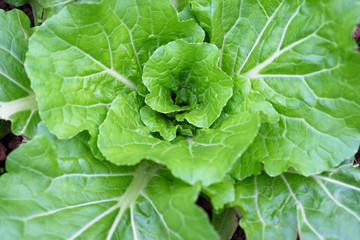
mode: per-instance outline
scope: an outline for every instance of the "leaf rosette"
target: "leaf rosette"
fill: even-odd
[[[219,57],[219,51],[215,45],[203,43],[199,44],[190,44],[183,41],[176,41],[158,49],[145,65],[143,77],[143,83],[148,89],[150,93],[146,95],[145,100],[146,104],[156,111],[166,114],[169,113],[176,113],[175,118],[179,121],[186,120],[193,125],[200,128],[208,128],[217,119],[226,103],[232,95],[232,90],[233,84],[231,78],[222,71],[217,65]]]
[[[30,81],[26,74],[24,66],[25,56],[28,49],[28,45],[29,39],[34,30],[30,28],[30,22],[27,16],[19,10],[15,10],[7,12],[0,10],[0,24],[2,27],[0,30],[0,59],[1,63],[0,68],[0,119],[10,120],[12,132],[18,135],[22,135],[28,138],[32,138],[36,133],[38,124],[40,120],[38,112],[38,108],[34,93],[30,86]]]
[[[152,131],[158,131],[163,138],[169,141],[173,140],[176,136],[176,131],[179,127],[180,134],[192,136],[191,132],[198,128],[209,128],[219,116],[223,108],[232,95],[232,90],[233,86],[232,79],[221,70],[217,65],[219,57],[219,52],[216,46],[211,44],[190,44],[183,41],[176,41],[158,49],[149,60],[144,67],[143,82],[149,92],[145,97],[145,101],[146,105],[140,111],[141,118],[145,125]]]
[[[25,63],[26,71],[31,81],[31,87],[35,93],[40,115],[42,120],[53,134],[62,139],[71,138],[83,131],[88,131],[91,136],[89,143],[93,152],[97,158],[103,159],[97,145],[98,128],[105,118],[109,107],[117,95],[136,89],[141,80],[144,65],[155,50],[161,46],[178,39],[182,39],[191,42],[201,42],[204,38],[204,32],[193,18],[182,22],[170,1],[154,0],[144,0],[138,1],[126,0],[122,1],[112,0],[105,0],[98,3],[89,3],[85,2],[70,4],[62,9],[59,13],[44,22],[31,37]]]
[[[241,112],[230,114],[223,110],[233,95],[233,80],[218,67],[220,52],[215,45],[204,43],[188,43],[181,40],[177,40],[157,49],[145,65],[142,78],[143,84],[138,88],[138,92],[133,92],[127,95],[120,95],[113,103],[106,119],[100,128],[99,141],[99,148],[107,159],[117,164],[135,164],[146,158],[165,165],[170,168],[176,176],[190,183],[201,182],[205,185],[220,181],[225,177],[226,172],[230,170],[236,160],[252,141],[256,135],[259,125],[259,117],[257,113]]]
[[[291,168],[306,176],[318,174],[331,167],[336,167],[345,159],[351,158],[357,151],[359,143],[359,112],[360,106],[358,74],[359,54],[355,53],[356,45],[351,36],[355,26],[359,21],[359,1],[350,0],[338,1],[242,1],[220,0],[191,0],[191,9],[209,37],[209,42],[216,45],[221,51],[220,67],[232,77],[241,76],[250,82],[251,91],[265,99],[277,113],[278,121],[262,122],[258,135],[233,168],[232,176],[240,180],[255,174],[260,174],[263,168],[270,176],[276,176]]]

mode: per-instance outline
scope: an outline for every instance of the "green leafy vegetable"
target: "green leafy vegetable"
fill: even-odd
[[[59,13],[41,25],[30,41],[30,48],[27,55],[26,64],[27,71],[32,81],[32,86],[37,96],[41,117],[51,131],[61,138],[69,138],[84,130],[88,130],[92,136],[90,143],[97,157],[102,157],[97,149],[96,142],[98,127],[104,119],[111,103],[120,92],[128,92],[135,89],[141,78],[143,66],[156,48],[173,40],[182,39],[192,42],[203,41],[203,30],[192,20],[180,23],[176,11],[170,2],[144,0],[139,2],[128,0],[119,2],[115,0],[105,0],[98,4],[73,4],[66,7]]]
[[[235,183],[234,179],[227,175],[224,179],[220,182],[215,183],[209,186],[203,187],[202,192],[210,199],[213,211],[217,213],[224,209],[225,205],[234,201],[235,199],[235,189],[234,187]]]
[[[356,152],[359,142],[359,129],[360,99],[358,83],[347,78],[348,72],[357,71],[359,65],[349,63],[358,54],[354,52],[355,43],[350,37],[359,18],[360,1],[346,0],[341,2],[337,1],[251,1],[193,0],[191,4],[197,18],[210,37],[210,42],[216,44],[221,51],[220,67],[231,76],[240,75],[250,80],[252,89],[262,95],[279,113],[280,119],[278,123],[263,123],[258,136],[240,160],[234,176],[241,179],[256,173],[260,173],[260,163],[264,162],[265,170],[272,175],[277,175],[291,167],[305,175],[315,174],[335,166]]]
[[[3,239],[22,239],[45,238],[68,239],[82,238],[91,239],[153,239],[155,235],[157,239],[217,239],[217,235],[211,226],[204,212],[193,204],[196,199],[200,189],[197,185],[191,186],[171,177],[166,171],[159,166],[145,162],[136,167],[118,167],[106,162],[95,159],[87,145],[84,136],[79,136],[71,140],[58,140],[53,137],[39,136],[10,155],[7,164],[8,173],[1,177],[0,182],[2,189],[0,193],[0,230]]]
[[[18,7],[26,4],[30,4],[32,9],[34,20],[35,25],[39,25],[47,19],[59,12],[65,5],[75,2],[95,2],[99,0],[5,0],[8,4],[13,5]]]
[[[237,212],[236,208],[229,208],[225,210],[222,213],[213,215],[213,217],[212,222],[215,228],[218,232],[221,237],[222,240],[229,240],[233,237],[232,236],[236,230],[238,225],[238,221]]]
[[[151,132],[159,132],[159,133],[164,139],[168,141],[172,141],[176,136],[177,128],[179,126],[175,126],[172,121],[163,117],[161,114],[153,110],[149,107],[145,106],[140,109],[140,116],[143,123],[148,127]]]
[[[215,45],[205,44],[190,44],[183,41],[176,41],[159,48],[151,57],[144,67],[143,78],[143,83],[148,89],[150,93],[144,97],[146,104],[156,111],[164,114],[175,113],[176,120],[181,121],[185,119],[194,126],[201,128],[209,128],[219,116],[223,108],[231,96],[233,84],[230,77],[225,74],[217,65],[220,53]],[[171,98],[175,95],[175,101]]]
[[[30,21],[21,11],[0,12],[0,123],[11,123],[12,132],[25,136],[28,142],[12,153],[6,161],[7,172],[0,177],[0,232],[3,239],[209,239],[230,239],[237,226],[238,216],[248,239],[296,239],[298,233],[301,239],[357,239],[360,234],[360,170],[351,165],[360,141],[360,58],[353,35],[356,23],[360,22],[360,0],[257,0],[87,0],[73,1],[51,0],[7,0],[16,5],[31,3],[34,12],[36,28],[30,28]],[[194,204],[199,195],[212,202],[211,223],[205,213]],[[6,147],[2,147],[2,158],[7,155]],[[8,128],[0,126],[3,134],[8,133]]]
[[[24,13],[18,10],[7,12],[0,10],[0,25],[2,26],[0,30],[0,59],[1,63],[0,68],[0,119],[11,120],[12,124],[12,131],[18,135],[24,135],[30,137],[34,136],[36,131],[36,126],[40,120],[37,109],[37,103],[33,92],[30,86],[30,81],[28,78],[24,67],[25,55],[28,49],[28,41],[32,31],[30,28],[30,21]]]
[[[144,104],[143,98],[135,92],[126,95],[119,95],[112,105],[104,122],[100,127],[100,131],[98,144],[101,151],[108,161],[121,165],[131,165],[139,163],[143,159],[149,159],[167,166],[172,172],[176,176],[189,183],[193,184],[199,181],[206,186],[222,180],[230,169],[236,159],[249,145],[258,132],[259,120],[258,114],[242,113],[234,115],[230,115],[215,128],[205,129],[198,129],[193,137],[179,136],[171,142],[163,140],[152,135],[148,127],[141,121],[140,110]]]
[[[273,179],[265,174],[249,178],[243,181],[237,183],[235,204],[240,210],[243,216],[239,223],[245,230],[247,239],[296,239],[296,235],[298,230],[301,239],[357,239],[360,233],[360,171],[352,166],[347,165],[337,169],[326,172],[324,174],[310,177],[304,177],[298,174],[292,173],[285,173]]]

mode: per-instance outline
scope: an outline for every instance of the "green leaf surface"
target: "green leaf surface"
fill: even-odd
[[[305,175],[317,174],[331,167],[337,166],[344,159],[351,157],[357,150],[360,137],[360,97],[359,92],[360,86],[353,72],[359,72],[359,54],[355,52],[356,45],[351,36],[359,19],[360,0],[346,0],[342,1],[332,0],[316,1],[310,0],[284,1],[265,1],[195,0],[191,2],[193,11],[210,37],[210,42],[216,44],[221,51],[220,67],[231,76],[239,75],[250,80],[252,89],[264,97],[279,113],[280,119],[277,123],[263,123],[258,136],[240,160],[235,177],[242,179],[255,173],[260,173],[260,163],[264,162],[265,171],[271,175],[277,175],[291,167]]]
[[[18,7],[28,3],[28,0],[5,0],[5,2],[11,5]]]
[[[168,141],[172,141],[176,137],[177,127],[169,120],[165,118],[159,113],[153,110],[149,107],[145,106],[140,109],[140,114],[142,122],[148,127],[151,132],[159,132],[159,133],[164,139]]]
[[[196,19],[195,15],[194,14],[191,10],[189,4],[180,12],[179,13],[179,18],[184,21],[185,20],[192,19]]]
[[[29,74],[33,88],[37,96],[41,117],[50,130],[61,138],[69,138],[84,130],[88,130],[92,137],[90,143],[97,157],[101,157],[96,145],[96,139],[98,127],[105,117],[109,106],[118,94],[136,89],[137,84],[141,82],[142,69],[151,54],[160,46],[176,39],[184,39],[191,42],[202,41],[204,32],[193,20],[180,22],[176,11],[169,1],[151,0],[143,0],[139,1],[129,0],[120,1],[114,0],[105,0],[99,4],[77,3],[69,5],[53,17],[42,24],[31,39],[26,61],[26,69]]]
[[[360,234],[360,170],[350,165],[347,165],[327,172],[321,175],[306,177],[293,173],[285,173],[277,177],[270,177],[265,174],[258,176],[251,177],[237,183],[235,204],[239,209],[243,217],[240,221],[240,224],[245,231],[247,239],[251,240],[268,239],[296,239],[298,231],[300,235],[300,239],[312,240],[313,239],[341,239],[356,240]]]
[[[218,214],[213,214],[212,219],[212,223],[217,231],[221,237],[222,240],[230,240],[235,232],[238,226],[238,219],[237,212],[236,208],[229,208]]]
[[[34,17],[34,23],[35,25],[39,25],[45,21],[49,18],[61,11],[67,4],[70,4],[74,2],[78,2],[78,0],[30,0],[26,1],[31,5]]]
[[[178,12],[180,12],[184,9],[187,4],[188,4],[189,0],[171,0],[172,3]]]
[[[170,176],[167,170],[158,168],[161,166],[144,162],[136,167],[118,167],[106,161],[100,161],[94,158],[86,142],[86,138],[80,136],[70,140],[58,140],[54,137],[47,137],[41,135],[29,143],[22,145],[9,156],[7,162],[7,173],[0,178],[2,189],[0,193],[0,230],[2,239],[139,239],[201,239],[206,240],[219,238],[210,223],[205,212],[195,205],[200,189],[199,185],[190,186]]]
[[[275,123],[279,121],[279,115],[272,105],[272,104],[267,101],[262,95],[252,89],[250,80],[237,75],[233,77],[234,88],[233,89],[233,94],[231,98],[226,106],[224,110],[227,114],[237,114],[242,112],[259,113],[261,118],[261,122]]]
[[[39,25],[49,18],[61,11],[66,5],[76,2],[99,2],[102,0],[5,0],[8,4],[19,7],[20,6],[22,6],[26,4],[30,4],[31,6],[32,11],[34,19],[34,23],[36,26]]]
[[[224,179],[226,173],[232,166],[241,153],[247,148],[257,133],[259,125],[259,119],[258,114],[242,113],[230,116],[215,128],[205,129],[198,129],[194,137],[187,137],[179,136],[170,142],[162,140],[153,136],[150,131],[141,120],[140,109],[144,103],[142,98],[135,91],[127,95],[119,95],[112,105],[105,121],[100,127],[99,139],[98,144],[101,151],[108,160],[116,164],[123,165],[131,165],[136,164],[143,159],[149,159],[167,166],[172,172],[176,176],[189,183],[193,184],[199,182],[206,186]]]
[[[7,12],[0,10],[0,23],[1,27],[0,32],[0,59],[1,63],[0,68],[0,119],[10,120],[12,123],[12,130],[14,134],[20,135],[24,135],[31,138],[36,132],[36,126],[40,120],[37,108],[37,105],[34,94],[30,86],[30,81],[25,71],[24,65],[25,55],[28,49],[28,41],[32,31],[30,28],[30,22],[27,16],[22,11],[14,10]]]
[[[235,199],[235,181],[231,176],[227,175],[226,176],[221,182],[218,182],[202,188],[202,192],[210,199],[211,205],[213,209],[213,213],[220,213],[223,208],[224,208],[226,204],[233,202]]]
[[[232,90],[233,84],[231,78],[224,73],[217,65],[220,53],[215,45],[204,43],[197,43],[193,44],[182,41],[175,41],[161,47],[150,57],[149,61],[145,64],[143,76],[143,83],[148,88],[149,94],[145,96],[145,101],[148,106],[157,111],[163,113],[176,113],[175,117],[179,121],[186,120],[193,125],[200,128],[209,128],[219,116],[223,108],[232,95]],[[174,102],[173,96],[177,97]]]

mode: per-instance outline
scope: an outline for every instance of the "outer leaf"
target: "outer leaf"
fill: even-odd
[[[172,141],[176,136],[177,127],[168,119],[166,119],[159,113],[153,110],[149,107],[145,106],[140,109],[140,114],[142,122],[148,127],[151,132],[159,132],[159,133],[164,139],[168,141]]]
[[[30,143],[23,145],[9,156],[7,163],[8,172],[0,178],[2,189],[0,193],[0,230],[2,239],[140,239],[217,239],[217,235],[204,212],[194,205],[200,189],[198,186],[190,186],[170,177],[163,177],[162,169],[156,174],[159,167],[146,163],[142,163],[136,168],[118,167],[104,161],[99,161],[93,157],[83,138],[59,141],[55,139],[49,140],[44,136],[39,136]]]
[[[195,136],[186,138],[179,136],[172,142],[164,141],[151,135],[150,130],[145,126],[141,120],[139,112],[143,104],[143,99],[134,92],[127,95],[120,95],[114,102],[111,107],[106,119],[100,128],[99,139],[98,144],[101,151],[108,160],[117,164],[133,165],[139,162],[143,159],[150,159],[156,162],[164,164],[170,169],[175,176],[180,178],[189,183],[193,184],[199,181],[206,186],[222,180],[227,172],[241,153],[246,149],[256,135],[258,130],[259,122],[258,114],[243,113],[235,115],[231,115],[215,128],[197,130]]]
[[[100,4],[72,4],[64,8],[61,12],[42,24],[31,39],[29,51],[27,55],[26,66],[38,99],[41,117],[50,130],[61,138],[69,138],[84,130],[88,130],[93,138],[89,142],[99,158],[96,145],[96,138],[99,124],[104,120],[110,104],[120,92],[127,92],[135,89],[141,78],[143,65],[157,47],[170,41],[180,38],[195,42],[203,40],[203,30],[193,21],[180,22],[176,11],[170,1],[152,0],[143,0],[139,1],[129,0],[120,1],[114,0],[105,0]]]
[[[18,7],[28,3],[28,0],[6,0],[5,2],[11,5],[16,6]]]
[[[270,103],[266,101],[266,99],[260,94],[252,89],[250,80],[236,75],[233,79],[234,85],[233,91],[233,95],[226,106],[224,110],[227,114],[237,114],[243,112],[258,113],[259,111],[261,117],[261,121],[264,122],[275,123],[279,121],[279,115]]]
[[[217,231],[221,237],[222,240],[230,240],[236,230],[238,226],[238,221],[237,212],[236,208],[229,208],[218,214],[214,214],[212,218],[212,223]]]
[[[233,176],[241,178],[260,172],[260,162],[264,162],[265,170],[272,175],[277,175],[291,167],[305,175],[312,175],[339,164],[343,160],[353,155],[358,148],[360,123],[360,105],[359,84],[348,74],[360,68],[352,61],[359,58],[355,52],[356,45],[351,38],[355,24],[359,21],[360,0],[346,0],[342,1],[332,0],[316,1],[310,0],[284,1],[247,1],[193,0],[192,5],[197,17],[210,36],[210,40],[220,48],[222,53],[220,67],[232,76],[238,74],[249,79],[253,90],[258,91],[279,112],[280,120],[277,124],[263,123],[259,134],[252,145],[241,157],[239,173]],[[246,169],[251,165],[253,169]]]
[[[312,239],[358,239],[360,232],[360,171],[352,166],[347,165],[321,175],[306,177],[291,173],[285,173],[278,177],[271,178],[265,174],[249,178],[237,183],[236,194],[236,205],[240,210],[243,217],[239,224],[244,228],[247,239],[295,239],[298,231],[301,239],[311,240]]]
[[[206,187],[203,187],[202,192],[207,195],[210,199],[213,210],[214,213],[219,212],[224,208],[225,204],[232,203],[235,199],[235,187],[234,189],[235,180],[229,176],[227,174],[226,177],[220,182],[218,182]]]
[[[191,10],[189,4],[180,12],[179,13],[179,18],[182,20],[195,19],[196,19],[195,15],[194,14]]]
[[[36,126],[40,120],[37,109],[37,105],[34,94],[30,86],[30,82],[25,71],[24,65],[25,55],[28,49],[28,40],[31,34],[30,23],[28,18],[22,11],[14,10],[7,12],[0,10],[0,23],[1,27],[0,32],[0,59],[1,63],[0,68],[0,119],[12,120],[12,130],[15,134],[20,135],[24,134],[25,136],[32,137],[36,131]]]
[[[100,2],[100,0],[5,0],[8,4],[13,5],[18,7],[26,4],[30,4],[33,12],[35,25],[39,25],[46,20],[60,11],[65,5],[70,4],[74,2]]]
[[[171,0],[172,3],[178,12],[182,11],[188,3],[188,0]]]
[[[32,5],[31,6],[33,11],[35,25],[39,25],[49,18],[51,17],[63,9],[66,5],[74,2],[78,2],[78,0],[28,0],[27,2]]]
[[[156,111],[163,113],[176,113],[175,116],[178,121],[186,120],[193,125],[200,128],[209,128],[219,116],[223,108],[232,95],[232,90],[233,84],[230,77],[225,74],[217,65],[220,53],[214,45],[205,43],[199,44],[186,43],[185,41],[175,41],[160,48],[152,55],[144,67],[143,82],[150,92],[145,98],[146,104]],[[176,97],[175,101],[171,98],[174,94]],[[185,112],[178,113],[180,110]]]

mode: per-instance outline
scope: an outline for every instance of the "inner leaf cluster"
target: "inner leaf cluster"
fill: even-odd
[[[140,95],[144,96],[145,102],[144,106],[140,109],[141,120],[150,130],[154,136],[170,141],[174,140],[177,135],[192,137],[196,134],[196,129],[209,128],[221,114],[223,108],[232,95],[232,88],[233,86],[231,78],[222,71],[217,65],[219,57],[219,50],[213,45],[205,43],[197,44],[188,43],[182,40],[179,40],[159,48],[150,58],[149,61],[145,64],[143,76],[143,85],[137,89]]]

